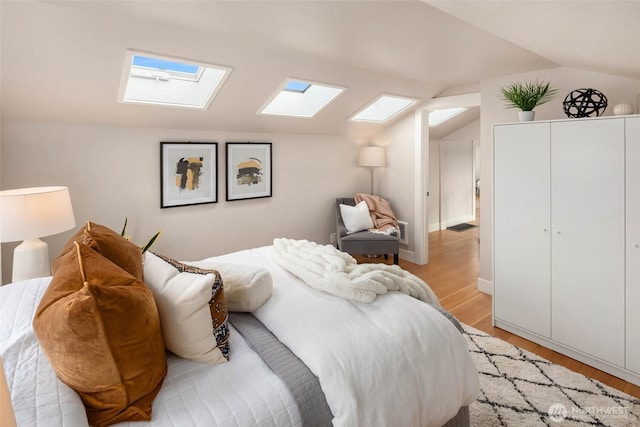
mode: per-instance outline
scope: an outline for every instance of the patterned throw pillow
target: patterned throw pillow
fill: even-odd
[[[228,315],[224,294],[222,278],[217,271],[197,268],[148,251],[144,255],[144,271],[145,281],[154,293],[158,306],[167,348],[178,356],[207,363],[221,363],[229,360],[229,338]]]

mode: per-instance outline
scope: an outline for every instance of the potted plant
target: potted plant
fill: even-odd
[[[520,121],[532,121],[535,115],[534,108],[551,100],[558,90],[551,87],[549,82],[543,82],[536,81],[532,82],[519,82],[513,83],[508,86],[501,88],[500,93],[507,104],[509,108],[518,108],[522,110],[519,114]]]

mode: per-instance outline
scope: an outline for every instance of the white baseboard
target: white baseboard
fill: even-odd
[[[400,248],[399,253],[399,258],[413,263],[417,263],[416,262],[415,252]]]
[[[435,231],[439,231],[440,229],[441,224],[440,223],[437,223],[433,224],[429,224],[428,228],[428,232],[430,233]]]
[[[478,278],[477,283],[477,289],[481,292],[491,295],[493,294],[493,285],[492,281],[489,281],[484,279]]]

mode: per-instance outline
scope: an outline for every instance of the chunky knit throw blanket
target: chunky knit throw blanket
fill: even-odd
[[[430,304],[439,306],[438,299],[429,286],[421,279],[396,265],[376,264],[358,264],[354,258],[330,245],[322,245],[305,240],[297,240],[278,238],[274,240],[273,258],[280,266],[303,281],[312,288],[332,294],[349,300],[366,303],[372,303],[378,295],[393,291],[399,291]]]

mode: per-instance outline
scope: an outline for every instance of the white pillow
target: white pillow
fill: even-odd
[[[166,348],[178,356],[187,359],[212,364],[223,363],[227,361],[218,347],[216,340],[212,332],[212,318],[209,303],[212,297],[212,288],[216,278],[215,274],[200,274],[181,272],[148,250],[143,256],[144,281],[153,293],[158,310]]]
[[[264,304],[270,297],[272,293],[273,283],[271,275],[266,269],[254,266],[204,261],[188,263],[198,268],[218,270],[222,278],[225,298],[228,312],[253,312]]]
[[[365,201],[362,201],[354,206],[340,204],[341,215],[348,234],[354,233],[360,231],[369,229],[374,227],[369,211],[368,207]]]

